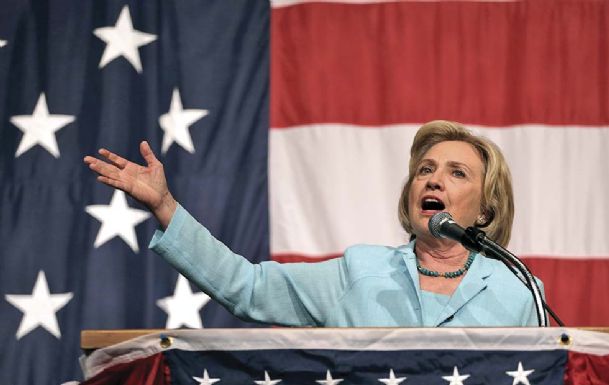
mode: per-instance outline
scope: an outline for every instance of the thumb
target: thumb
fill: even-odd
[[[148,166],[150,166],[159,162],[147,141],[142,141],[140,144],[140,152],[143,157],[145,160]]]

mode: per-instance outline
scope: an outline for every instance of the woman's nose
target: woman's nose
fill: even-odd
[[[443,183],[439,174],[439,173],[435,172],[435,173],[431,175],[427,182],[426,187],[431,190],[442,190],[443,188]]]

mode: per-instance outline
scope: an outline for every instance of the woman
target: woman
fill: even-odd
[[[537,324],[534,302],[525,286],[501,263],[469,252],[457,242],[435,238],[427,231],[430,216],[440,211],[450,212],[455,221],[464,227],[473,226],[484,227],[490,237],[505,246],[509,240],[514,213],[510,173],[502,154],[492,142],[472,134],[458,123],[434,120],[420,128],[412,146],[408,180],[403,190],[399,206],[399,216],[404,229],[412,235],[411,243],[397,248],[369,245],[359,245],[348,248],[342,258],[313,264],[280,264],[273,262],[254,264],[235,254],[217,240],[176,202],[168,189],[162,166],[145,141],[139,148],[147,164],[140,166],[104,149],[98,151],[107,161],[88,156],[84,160],[98,175],[98,181],[124,191],[147,206],[164,229],[154,234],[150,247],[190,280],[240,318],[274,324],[302,326],[524,326]]]

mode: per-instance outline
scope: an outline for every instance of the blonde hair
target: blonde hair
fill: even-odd
[[[412,233],[412,227],[409,216],[408,207],[410,188],[418,166],[423,157],[434,145],[446,141],[459,141],[471,144],[479,153],[483,161],[484,169],[480,212],[485,218],[484,223],[476,223],[475,226],[483,228],[489,237],[505,248],[510,240],[514,214],[514,203],[511,176],[508,165],[498,146],[488,139],[474,134],[459,123],[440,120],[425,123],[418,131],[412,144],[408,179],[403,188],[399,203],[399,219],[402,226],[408,233]]]

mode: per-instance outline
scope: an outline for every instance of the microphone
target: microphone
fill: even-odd
[[[472,226],[465,229],[455,222],[452,217],[448,212],[440,212],[433,215],[428,222],[428,227],[431,234],[437,238],[447,238],[461,243],[466,249],[483,254],[488,257],[500,260],[512,271],[531,292],[533,296],[536,309],[539,326],[548,326],[547,318],[543,308],[547,308],[554,317],[555,315],[547,306],[541,295],[540,290],[532,274],[523,262],[514,255],[493,241],[486,237],[484,231]],[[560,325],[562,322],[556,317],[555,317]],[[512,264],[519,272],[515,271]],[[518,275],[518,272],[523,276]]]
[[[454,221],[449,212],[440,212],[433,215],[428,222],[428,227],[431,234],[437,238],[445,238],[454,240],[460,243],[470,251],[481,252],[482,250],[482,246],[478,240],[474,238],[474,234],[469,232]]]

